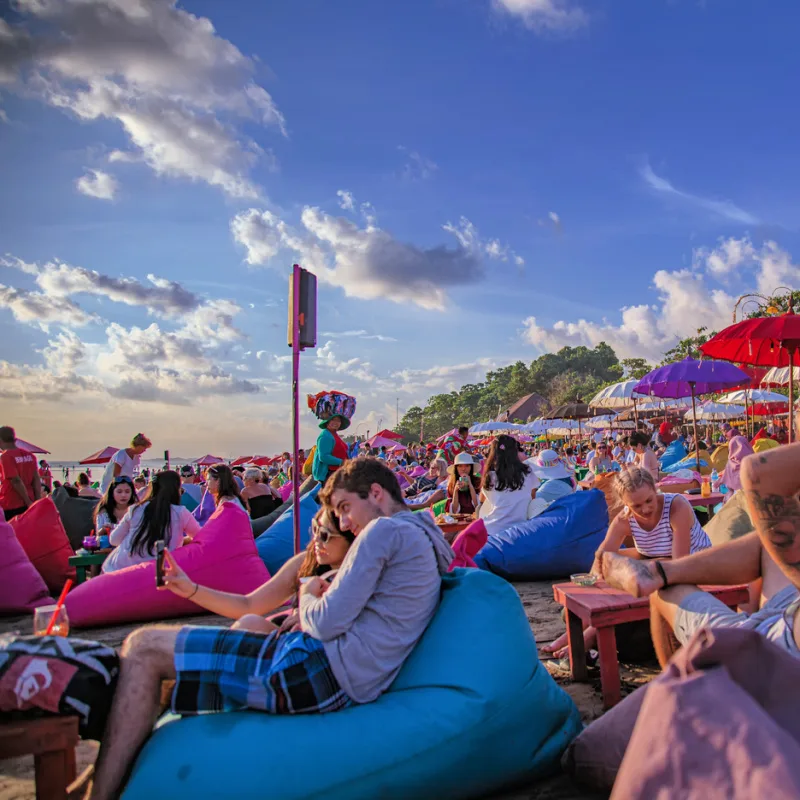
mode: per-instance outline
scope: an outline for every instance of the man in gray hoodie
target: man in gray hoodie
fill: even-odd
[[[322,713],[372,701],[388,689],[434,615],[440,598],[441,579],[455,555],[429,515],[407,512],[397,479],[384,462],[374,458],[357,458],[337,470],[319,495],[338,517],[342,528],[355,534],[355,539],[332,582],[316,576],[301,587],[299,603],[301,632],[264,634],[226,628],[153,626],[132,632],[122,647],[119,682],[99,754],[91,798],[116,797],[133,758],[150,733],[160,711],[162,681],[176,680],[171,702],[173,710],[184,715],[248,708],[277,714]],[[172,563],[166,580],[184,581],[195,594],[186,575]]]

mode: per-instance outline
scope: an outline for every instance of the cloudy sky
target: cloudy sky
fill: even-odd
[[[302,357],[302,391],[339,388],[358,396],[357,431],[395,424],[395,414],[435,393],[481,379],[487,369],[564,346],[608,341],[620,355],[653,358],[701,325],[724,326],[740,293],[798,284],[800,159],[795,143],[800,6],[793,0],[726,2],[722,0],[385,0],[235,0],[14,0],[0,4],[0,391],[3,423],[52,450],[55,458],[76,458],[142,431],[176,455],[270,453],[289,445],[289,363],[285,337],[288,270],[296,260],[319,275],[319,346]],[[314,418],[304,413],[304,437],[311,441]]]

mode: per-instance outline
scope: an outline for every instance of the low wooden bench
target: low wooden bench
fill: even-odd
[[[636,598],[599,580],[594,586],[584,587],[569,583],[557,584],[553,586],[555,600],[567,609],[567,629],[571,674],[574,681],[587,681],[587,672],[583,634],[584,626],[590,625],[596,628],[598,645],[601,685],[604,708],[609,709],[621,700],[621,690],[615,628],[616,624],[648,620],[650,615],[649,598]],[[735,586],[706,586],[701,588],[718,598],[732,609],[750,599],[747,585]]]
[[[76,760],[75,749],[79,742],[78,718],[73,716],[60,716],[50,718],[0,723],[0,760],[33,754],[34,759],[36,794],[37,800],[64,800],[67,796],[67,788],[76,778]]]

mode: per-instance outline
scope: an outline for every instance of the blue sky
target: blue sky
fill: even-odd
[[[3,13],[4,55],[0,55],[0,253],[0,392],[9,422],[65,459],[126,439],[141,428],[152,434],[156,448],[191,455],[214,448],[222,455],[273,451],[288,445],[288,392],[285,331],[287,270],[295,259],[320,274],[320,348],[303,356],[303,389],[342,388],[359,397],[359,432],[393,422],[397,397],[401,411],[431,394],[481,378],[486,369],[563,346],[608,341],[621,355],[654,358],[700,325],[725,325],[738,294],[797,284],[798,218],[795,85],[800,63],[794,42],[800,6],[787,0],[769,3],[680,0],[416,0],[409,2],[166,2],[162,0],[19,0]],[[314,436],[310,416],[303,435]]]

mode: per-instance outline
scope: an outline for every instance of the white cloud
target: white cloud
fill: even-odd
[[[455,236],[461,247],[479,257],[486,257],[504,262],[511,260],[518,266],[524,266],[524,259],[506,244],[501,243],[498,239],[482,240],[476,227],[470,220],[462,216],[456,226],[449,222],[442,226],[444,230]]]
[[[17,321],[28,324],[34,324],[45,330],[52,324],[74,327],[81,327],[98,320],[97,316],[84,310],[67,298],[49,296],[48,294],[10,287],[0,284],[0,307],[9,309]]]
[[[99,381],[69,373],[53,371],[47,368],[14,364],[0,360],[0,398],[7,400],[19,400],[27,402],[69,400],[78,397],[85,397],[86,393],[97,394],[104,392],[104,388]]]
[[[466,383],[485,380],[486,372],[512,362],[512,360],[500,360],[492,358],[479,358],[473,362],[450,365],[439,365],[423,369],[404,369],[392,372],[390,376],[398,391],[426,396],[435,392],[456,390]]]
[[[430,159],[423,156],[418,152],[399,145],[398,150],[407,154],[407,159],[402,171],[402,175],[405,180],[412,181],[421,181],[431,178],[435,172],[439,169],[438,165]]]
[[[366,340],[374,340],[384,342],[398,342],[396,338],[379,334],[371,334],[364,330],[350,330],[338,332],[324,332],[320,335],[334,339],[339,338],[358,338]]]
[[[708,210],[717,215],[735,222],[751,225],[760,223],[758,218],[749,212],[742,209],[728,201],[723,201],[706,198],[679,190],[668,180],[655,174],[650,165],[646,163],[640,170],[640,174],[644,181],[655,191],[678,198],[689,204]]]
[[[463,230],[447,225],[444,229],[455,235],[459,244],[455,249],[442,246],[425,249],[400,242],[370,222],[363,228],[342,217],[333,217],[315,207],[305,207],[301,215],[302,232],[298,232],[271,212],[252,209],[237,214],[230,223],[234,240],[245,247],[245,261],[252,265],[267,264],[282,249],[293,251],[307,268],[314,272],[321,281],[344,289],[347,295],[364,299],[387,299],[397,302],[412,302],[427,309],[442,309],[447,301],[446,288],[474,283],[484,277],[484,256],[491,256],[484,248],[473,247],[474,241],[467,241]]]
[[[373,383],[378,380],[374,373],[370,363],[357,357],[342,360],[334,353],[333,341],[327,341],[323,347],[316,349],[316,364],[336,373],[342,374],[357,380]]]
[[[118,183],[112,175],[103,171],[94,169],[89,169],[86,174],[76,180],[76,186],[79,192],[88,196],[99,199],[110,200],[114,199],[118,187]]]
[[[67,330],[60,333],[48,343],[47,347],[42,351],[46,366],[56,375],[71,375],[83,363],[86,357],[86,348],[83,342],[74,332]]]
[[[603,320],[599,322],[582,319],[558,322],[544,327],[534,315],[523,321],[523,339],[541,350],[552,352],[564,346],[595,346],[602,341],[608,343],[620,357],[643,357],[653,361],[660,361],[665,351],[675,345],[679,339],[695,335],[698,328],[704,326],[711,330],[719,330],[731,324],[733,307],[738,296],[751,290],[770,295],[779,285],[796,286],[800,281],[800,268],[793,264],[789,255],[774,242],[767,242],[760,248],[755,248],[749,239],[728,239],[712,250],[702,248],[695,251],[693,270],[659,271],[652,277],[657,296],[657,303],[622,307],[619,321]],[[733,294],[712,284],[721,278],[730,279],[739,267],[749,280],[755,279],[755,286],[749,282],[739,284]]]
[[[104,297],[114,302],[146,308],[150,313],[169,318],[180,318],[186,331],[191,335],[208,336],[221,341],[232,341],[243,337],[234,324],[234,318],[242,309],[233,301],[222,299],[206,300],[185,288],[182,284],[151,274],[147,275],[147,284],[133,278],[116,278],[82,267],[78,267],[56,260],[42,264],[28,263],[12,256],[0,259],[0,264],[34,276],[43,294],[12,290],[18,294],[8,298],[5,304],[11,307],[12,300],[20,307],[20,293],[28,306],[36,306],[38,317],[32,316],[28,319],[17,318],[21,321],[35,321],[56,313],[71,318],[63,320],[64,324],[81,325],[96,319],[95,315],[84,312],[68,298],[81,294]]]
[[[337,193],[339,206],[344,210],[353,210],[355,206],[355,198],[351,192],[344,190],[338,190]]]
[[[492,0],[494,8],[499,11],[519,18],[527,28],[537,31],[551,31],[570,32],[587,25],[589,18],[587,12],[569,0]]]
[[[16,7],[27,26],[3,27],[4,46],[0,55],[0,78],[88,121],[110,119],[122,125],[138,155],[158,174],[206,182],[235,197],[258,197],[260,191],[248,175],[263,151],[249,138],[240,134],[231,123],[240,119],[276,127],[285,134],[285,121],[268,92],[252,80],[257,64],[216,33],[210,21],[179,8],[174,0],[109,0],[18,0]]]
[[[141,160],[141,157],[135,153],[123,151],[116,149],[109,153],[108,158],[109,163],[135,163]]]

